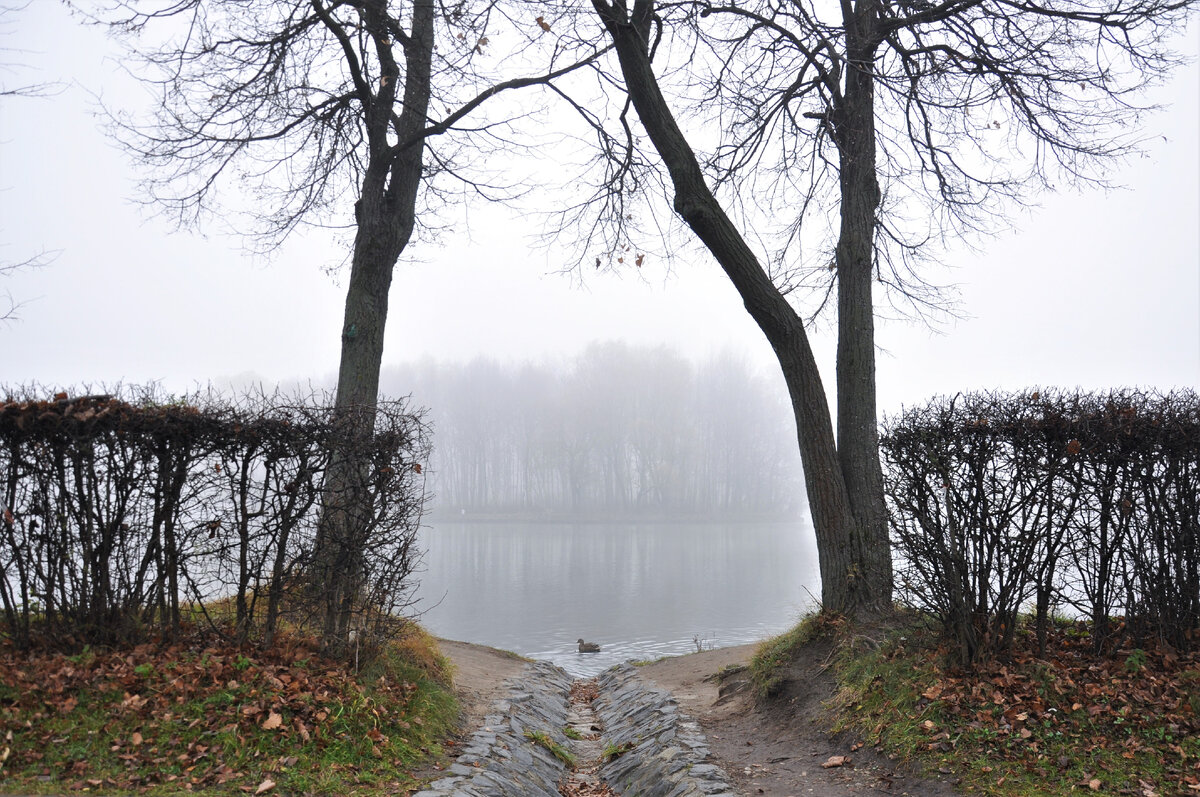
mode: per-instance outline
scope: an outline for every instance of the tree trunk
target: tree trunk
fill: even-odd
[[[417,0],[413,6],[411,39],[406,47],[403,107],[393,130],[392,110],[399,71],[395,63],[382,63],[383,78],[379,92],[364,103],[369,154],[359,200],[355,203],[356,232],[344,318],[331,455],[323,489],[323,512],[314,548],[313,584],[323,599],[323,640],[326,647],[336,649],[346,643],[355,604],[361,593],[366,528],[371,514],[371,498],[361,445],[373,431],[389,296],[394,266],[410,240],[415,227],[416,203],[422,177],[425,123],[430,99],[435,6],[432,0]],[[391,36],[383,16],[367,11],[367,26],[374,36]],[[400,143],[388,144],[389,129]]]
[[[675,121],[659,89],[649,60],[647,35],[653,7],[652,0],[636,0],[632,16],[626,16],[623,5],[608,6],[604,0],[593,0],[593,4],[613,39],[629,94],[649,137],[669,171],[675,192],[674,209],[709,249],[739,293],[746,308],[773,347],[788,386],[796,422],[807,492],[817,538],[824,610],[839,612],[855,611],[861,602],[859,595],[864,567],[861,542],[834,439],[831,417],[816,362],[801,319],[773,283],[709,189],[694,154]],[[889,556],[886,544],[882,556]]]
[[[852,574],[854,603],[867,610],[885,610],[891,606],[893,578],[879,453],[872,287],[876,217],[880,196],[876,175],[876,146],[874,122],[874,77],[871,68],[873,46],[868,42],[873,14],[871,8],[860,5],[859,18],[846,20],[851,55],[847,69],[844,94],[832,117],[840,156],[841,223],[836,253],[838,290],[837,401],[837,441],[839,461],[854,518],[854,526],[848,540],[858,569]]]

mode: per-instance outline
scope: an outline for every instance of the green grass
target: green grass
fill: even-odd
[[[607,763],[623,755],[633,749],[636,745],[632,742],[625,742],[620,744],[610,743],[604,747],[601,758],[603,762]]]
[[[780,635],[764,641],[759,647],[751,659],[749,666],[752,684],[759,699],[768,699],[776,694],[781,684],[784,670],[794,657],[796,650],[830,631],[829,618],[818,614],[808,614],[796,626]]]
[[[543,731],[533,730],[526,730],[523,736],[549,751],[553,756],[569,767],[574,768],[576,764],[574,756],[564,747],[550,738],[548,734]]]
[[[147,645],[129,652],[88,652],[87,656],[4,657],[0,669],[0,753],[8,747],[8,757],[0,765],[0,792],[55,795],[83,789],[96,793],[235,795],[254,791],[268,780],[275,783],[271,794],[376,795],[400,793],[419,785],[411,770],[438,758],[457,721],[458,707],[449,685],[449,668],[426,634],[416,632],[399,640],[356,675],[335,664],[309,656],[290,657],[211,646],[161,651]]]
[[[1188,712],[1177,715],[1125,698],[1150,689],[1172,690],[1162,682],[1173,681],[1184,691],[1159,698],[1163,707],[1191,701],[1186,672],[1150,672],[1147,652],[1138,650],[1103,661],[1073,664],[1077,660],[1063,654],[1060,663],[1029,659],[998,663],[976,674],[945,669],[936,638],[916,628],[897,630],[879,646],[843,642],[834,667],[840,688],[833,706],[838,720],[834,731],[847,731],[920,768],[953,774],[962,792],[1013,797],[1058,797],[1073,793],[1182,794],[1200,773],[1200,737],[1187,726]],[[1094,682],[1082,683],[1091,672],[1097,672]]]

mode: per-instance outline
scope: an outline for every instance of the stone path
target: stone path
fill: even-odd
[[[574,682],[575,699],[571,702],[572,680],[564,671],[546,662],[530,664],[510,684],[507,698],[498,701],[445,776],[414,797],[558,797],[605,785],[621,797],[735,797],[724,772],[708,761],[708,748],[699,727],[680,712],[671,693],[643,684],[632,665],[618,665],[591,681]]]

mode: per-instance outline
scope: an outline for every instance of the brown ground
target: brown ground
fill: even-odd
[[[855,748],[854,739],[832,738],[822,729],[823,702],[831,696],[835,684],[825,669],[827,651],[810,646],[792,666],[779,698],[766,707],[756,706],[745,674],[735,670],[747,664],[756,646],[746,645],[665,659],[639,668],[642,678],[672,692],[684,711],[699,721],[709,741],[712,754],[742,794],[793,797],[810,794],[828,796],[883,794],[935,797],[957,794],[949,784],[903,773],[892,762],[869,747]],[[524,663],[513,655],[490,648],[458,642],[440,641],[443,651],[456,665],[456,681],[464,707],[464,727],[468,732],[479,724],[490,702],[502,693],[503,682],[517,673]],[[849,760],[845,766],[826,768],[820,766],[834,756],[846,756]]]
[[[515,654],[486,646],[448,640],[438,639],[440,650],[453,662],[455,690],[462,709],[461,727],[466,734],[472,733],[481,723],[491,704],[503,695],[505,682],[519,673],[528,661]]]

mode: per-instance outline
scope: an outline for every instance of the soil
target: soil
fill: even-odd
[[[460,726],[464,734],[469,735],[480,726],[492,703],[503,696],[505,682],[518,674],[528,661],[514,653],[486,646],[441,639],[437,640],[442,653],[450,659],[454,666],[453,681],[461,709]]]
[[[683,710],[699,722],[708,739],[711,753],[742,794],[751,796],[786,797],[814,794],[830,797],[879,794],[939,797],[958,794],[949,782],[917,776],[856,739],[828,734],[825,702],[834,694],[835,682],[827,670],[829,649],[819,644],[804,647],[785,674],[778,694],[768,703],[757,705],[745,668],[757,645],[744,645],[665,659],[640,667],[642,678],[672,692]],[[468,733],[479,725],[491,701],[502,695],[504,682],[519,672],[524,661],[513,654],[478,645],[440,640],[442,650],[456,665],[455,683],[464,707],[462,727]],[[836,757],[845,757],[841,766],[822,767]]]

